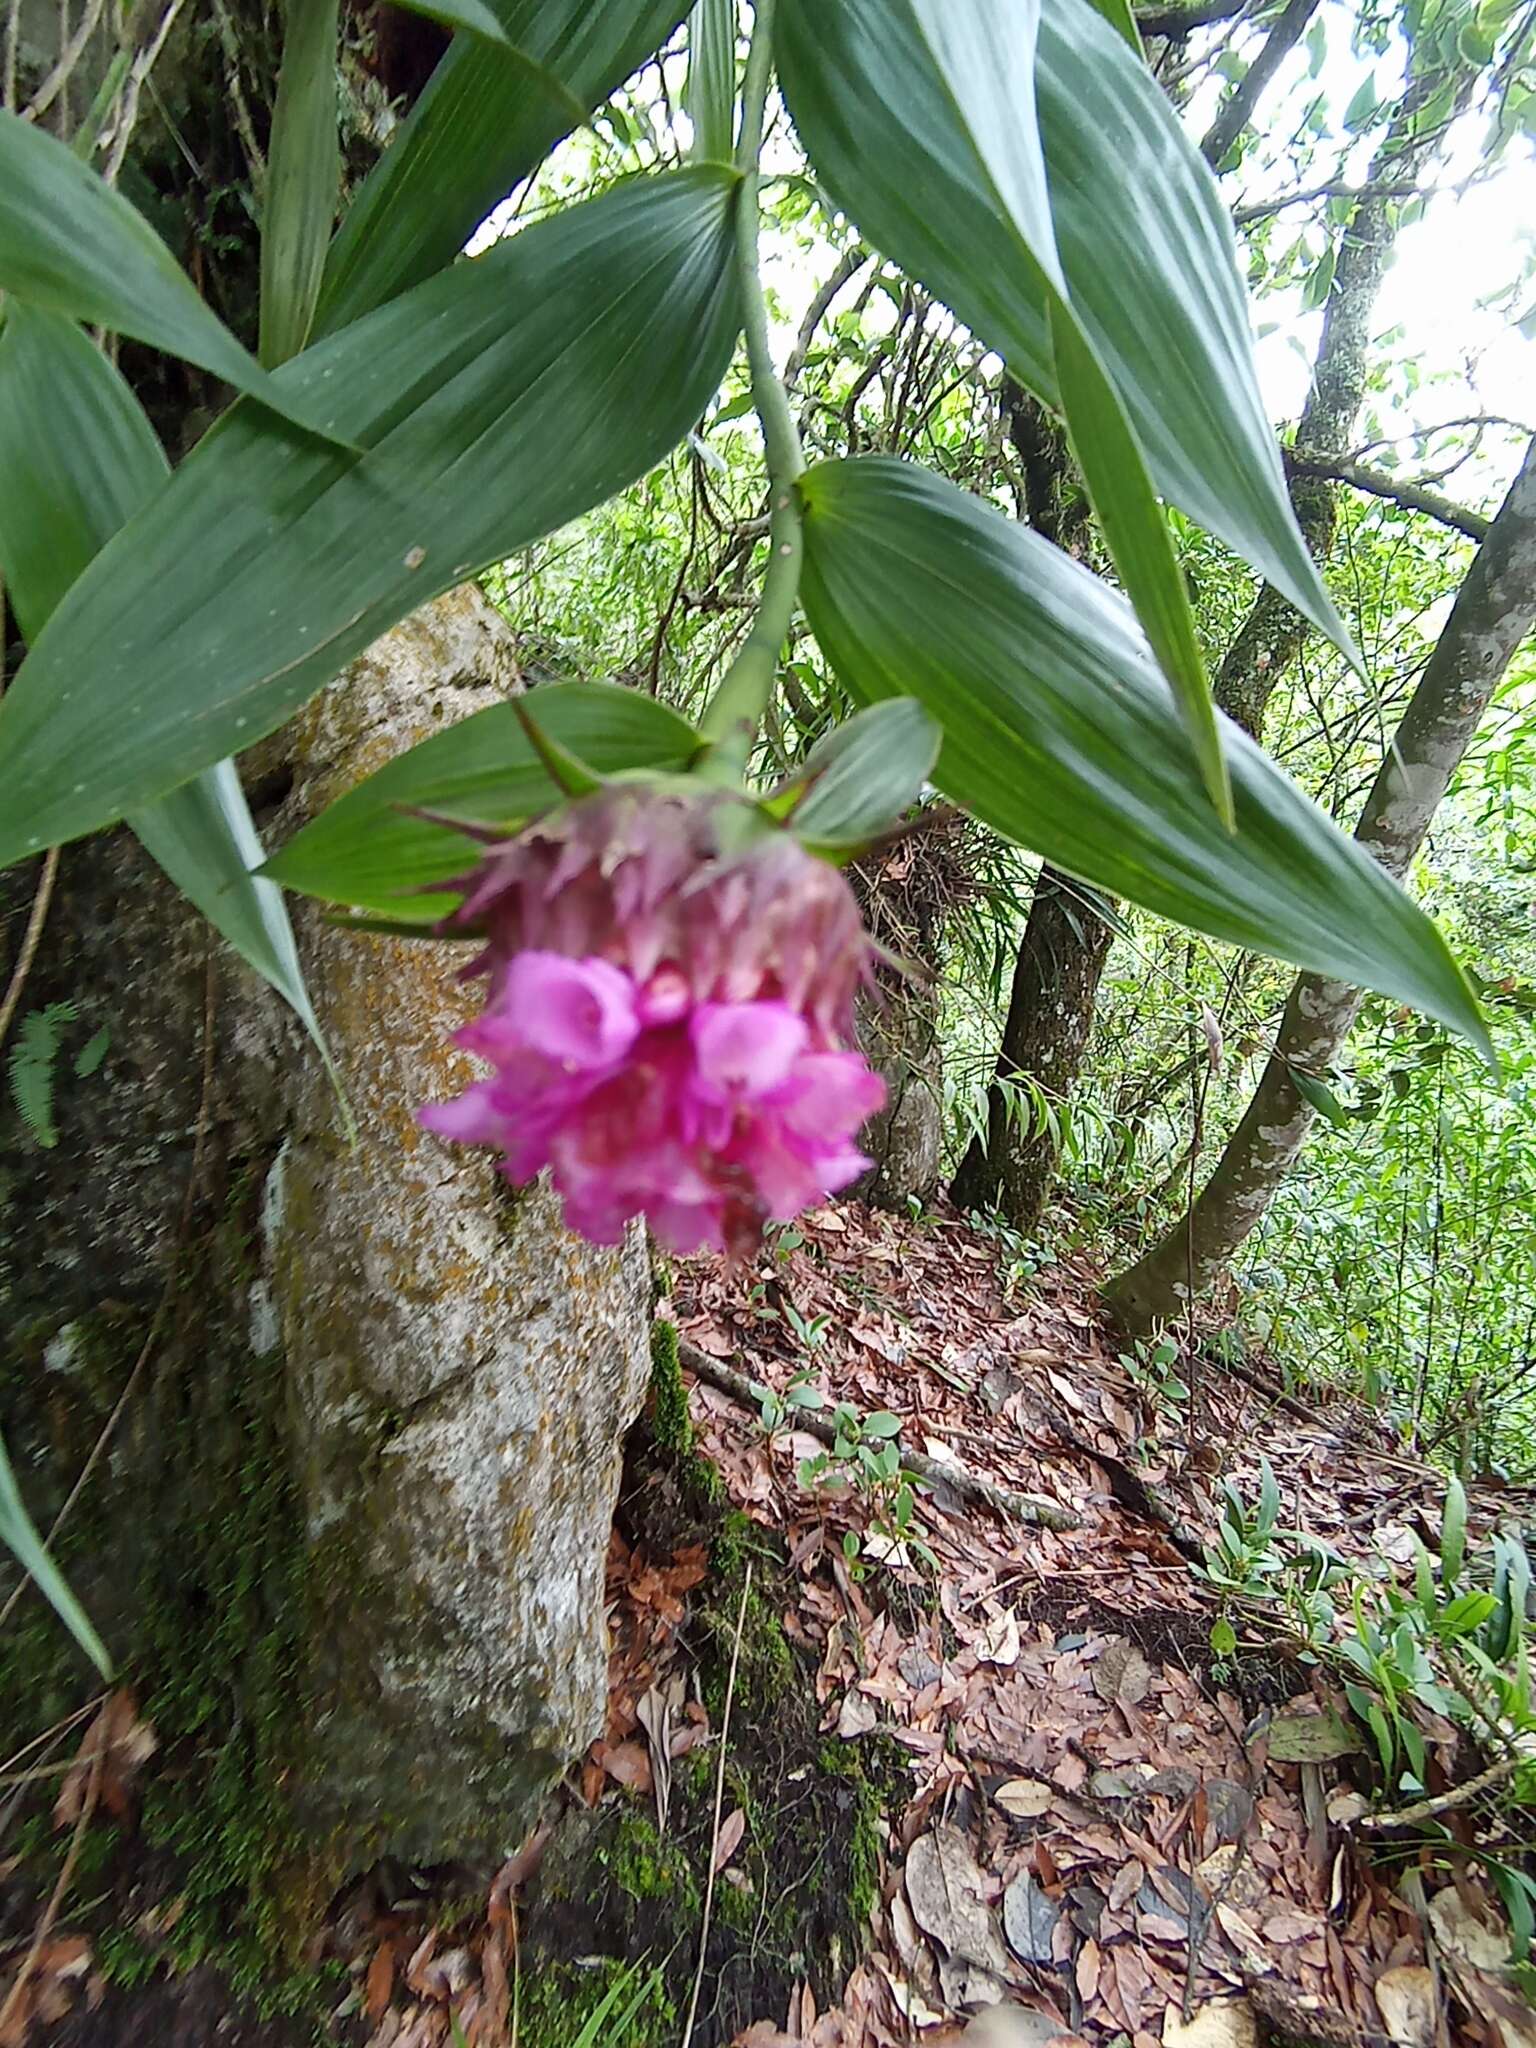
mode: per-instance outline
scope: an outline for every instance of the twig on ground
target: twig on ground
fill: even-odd
[[[1004,1489],[959,1464],[943,1461],[903,1448],[901,1459],[903,1468],[932,1485],[946,1487],[962,1497],[1015,1520],[1060,1531],[1073,1531],[1083,1527],[1080,1517],[1052,1502]],[[679,1343],[679,1359],[683,1367],[748,1407],[758,1406],[762,1388],[743,1373],[685,1343]],[[830,1447],[837,1439],[834,1425],[812,1411],[796,1415],[796,1425]]]
[[[17,1008],[40,943],[50,904],[59,865],[59,849],[55,846],[44,856],[36,890],[18,955],[4,997],[0,1002],[0,1044],[2,1044]]]
[[[1461,1785],[1402,1809],[1363,1816],[1357,1824],[1363,1831],[1382,1832],[1411,1825],[1465,1805],[1508,1780],[1522,1764],[1536,1761],[1530,1756],[1512,1753]]]
[[[731,1716],[748,1600],[752,1586],[753,1567],[749,1558],[745,1568],[723,1708],[710,1841],[710,1862],[701,1920],[697,1963],[680,2048],[690,2048],[705,1969],[716,1877]]]
[[[0,2010],[0,2037],[4,2037],[55,1924],[74,1873],[83,1841],[97,1806],[106,1753],[106,1718],[103,1710],[85,1739],[94,1744],[89,1780],[62,1867],[23,1962]]]
[[[1182,1519],[1166,1490],[1136,1473],[1122,1458],[1102,1450],[1079,1433],[1060,1411],[1048,1406],[1044,1410],[1045,1421],[1061,1443],[1081,1457],[1099,1464],[1109,1479],[1112,1497],[1128,1512],[1161,1529],[1176,1549],[1192,1562],[1203,1562],[1205,1551],[1198,1533]]]

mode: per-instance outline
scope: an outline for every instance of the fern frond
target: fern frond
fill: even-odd
[[[49,1150],[58,1144],[54,1116],[54,1068],[64,1027],[78,1018],[78,1005],[71,1000],[60,1000],[30,1013],[23,1019],[8,1062],[11,1095],[26,1126],[39,1145]]]

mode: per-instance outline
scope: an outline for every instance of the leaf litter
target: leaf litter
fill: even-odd
[[[802,1486],[800,1465],[825,1445],[791,1426],[777,1431],[705,1377],[687,1376],[696,1445],[719,1472],[727,1504],[780,1539],[798,1592],[781,1625],[802,1658],[828,1740],[892,1744],[905,1761],[907,1794],[886,1804],[882,1880],[868,1941],[834,2008],[819,2012],[809,1984],[736,2037],[742,2048],[1081,2048],[1247,2048],[1281,2034],[1351,2048],[1536,2048],[1536,2026],[1511,1980],[1504,1920],[1479,1882],[1427,1868],[1402,1885],[1355,1828],[1369,1810],[1356,1733],[1324,1677],[1250,1640],[1227,1669],[1211,1659],[1212,1595],[1189,1570],[1190,1539],[1214,1532],[1220,1478],[1255,1499],[1267,1457],[1288,1523],[1363,1558],[1384,1528],[1405,1562],[1438,1530],[1442,1483],[1361,1407],[1337,1401],[1308,1410],[1258,1379],[1207,1371],[1199,1442],[1152,1410],[1095,1309],[1092,1274],[1069,1260],[1015,1293],[1000,1278],[996,1244],[951,1216],[908,1220],[847,1203],[816,1212],[744,1272],[705,1257],[675,1264],[666,1302],[686,1346],[783,1395],[798,1376],[830,1402],[900,1418],[900,1443],[1012,1494],[1053,1502],[1079,1525],[1062,1531],[991,1511],[935,1477],[921,1488],[902,1543],[883,1542],[857,1486]],[[444,1931],[426,1906],[397,1901],[331,1927],[330,1945],[352,1980],[340,2011],[370,2048],[505,2048],[513,2039],[520,1903],[552,1830],[546,1820],[494,1878],[480,1922]],[[679,1647],[690,1601],[711,1571],[704,1545],[656,1557],[614,1528],[605,1576],[610,1655],[607,1724],[558,1799],[640,1802],[666,1831],[673,1764],[719,1738]],[[154,1738],[119,1694],[90,1728],[60,1796],[61,1828],[89,1792],[117,1813]],[[99,1997],[101,1980],[85,1936],[59,1926],[33,1960],[24,2019],[5,2038]],[[748,1814],[733,1804],[708,1852],[724,1884],[750,1836]],[[1426,1741],[1448,1778],[1458,1766],[1454,1729],[1428,1715]],[[1479,1526],[1533,1506],[1508,1488],[1472,1503]],[[820,1336],[807,1353],[785,1308]]]

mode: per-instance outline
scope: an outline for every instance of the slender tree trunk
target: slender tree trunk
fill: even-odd
[[[1471,568],[1364,806],[1355,836],[1391,874],[1404,875],[1515,651],[1536,622],[1536,447],[1535,441]],[[1333,1060],[1346,1039],[1362,996],[1346,983],[1303,975],[1294,985],[1272,1056],[1244,1116],[1190,1213],[1108,1289],[1107,1298],[1124,1325],[1138,1331],[1174,1319],[1222,1273],[1265,1213],[1305,1139],[1315,1112],[1295,1084],[1295,1072],[1317,1074]]]
[[[1054,1178],[1060,1143],[1048,1127],[1037,1125],[1024,1132],[1012,1113],[1013,1084],[1020,1075],[1032,1076],[1051,1097],[1064,1100],[1074,1084],[1090,1040],[1098,987],[1111,944],[1111,928],[1091,910],[1097,894],[1047,865],[1040,869],[1014,968],[994,1082],[988,1093],[986,1134],[974,1136],[950,1186],[954,1200],[967,1210],[999,1206],[1015,1228],[1028,1231],[1043,1212]],[[1008,432],[1024,468],[1022,515],[1030,526],[1069,552],[1080,555],[1087,545],[1089,514],[1085,496],[1072,488],[1065,440],[1036,404],[1014,386],[1006,394]]]
[[[997,1204],[1015,1228],[1028,1231],[1042,1213],[1054,1183],[1060,1140],[1050,1127],[1036,1121],[1024,1130],[1011,1112],[1009,1078],[1028,1074],[1054,1101],[1065,1101],[1081,1067],[1091,1036],[1097,991],[1112,940],[1111,926],[1094,912],[1095,893],[1046,866],[1038,878],[1015,966],[998,1065],[998,1080],[988,1092],[988,1133],[973,1138],[951,1187],[956,1203],[969,1210]]]

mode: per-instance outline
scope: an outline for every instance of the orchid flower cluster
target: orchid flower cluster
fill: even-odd
[[[769,1219],[787,1219],[855,1180],[871,1163],[855,1144],[861,1125],[884,1104],[885,1086],[853,1044],[853,997],[871,972],[874,951],[846,878],[734,795],[612,784],[489,846],[479,865],[447,886],[464,898],[440,929],[483,934],[486,947],[465,972],[490,976],[485,1008],[455,1039],[494,1070],[454,1100],[421,1109],[421,1123],[448,1138],[497,1147],[505,1177],[521,1185],[548,1167],[569,1227],[596,1243],[616,1243],[637,1214],[673,1251],[751,1251]]]

